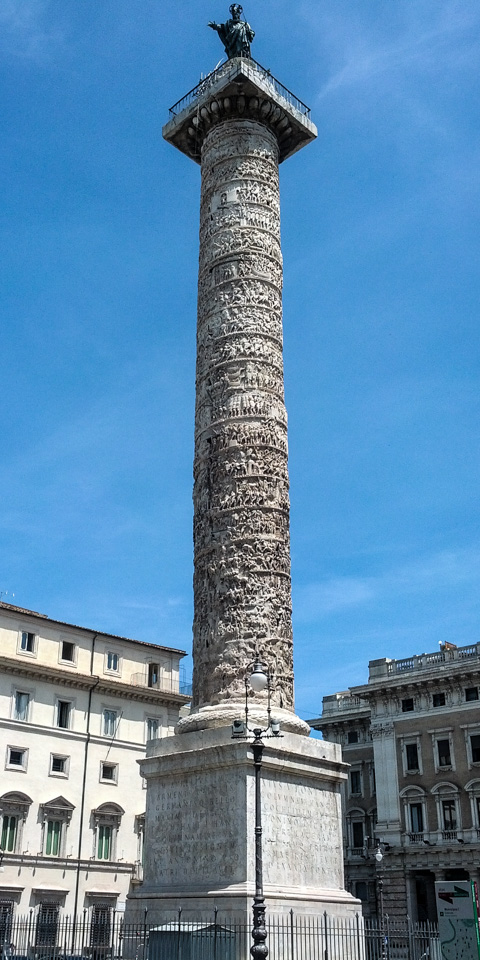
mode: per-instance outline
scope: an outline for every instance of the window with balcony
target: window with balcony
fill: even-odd
[[[410,803],[409,807],[410,811],[410,826],[413,834],[423,834],[424,828],[423,805],[420,803]]]
[[[445,831],[456,831],[457,827],[457,817],[455,800],[451,799],[446,799],[441,802],[442,811],[443,829]]]
[[[352,821],[351,825],[352,833],[352,846],[357,849],[363,849],[364,841],[364,825],[363,821]]]
[[[159,667],[158,663],[148,663],[148,686],[153,687],[157,686],[159,681]]]

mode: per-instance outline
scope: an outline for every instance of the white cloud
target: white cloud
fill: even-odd
[[[351,7],[349,15],[345,17],[345,9],[335,8],[319,20],[316,25],[323,46],[330,56],[331,74],[320,89],[318,100],[322,100],[341,90],[351,88],[362,91],[363,108],[369,109],[364,99],[369,85],[373,85],[373,96],[381,92],[383,99],[387,92],[396,99],[401,98],[419,123],[443,131],[442,118],[431,112],[412,82],[423,76],[430,79],[478,66],[478,40],[476,33],[480,25],[480,15],[478,4],[468,1],[461,5],[454,0],[440,4],[425,0],[413,4],[408,0],[392,4],[391,13],[374,20],[368,18],[368,8],[355,18],[355,5]]]
[[[454,588],[462,584],[480,582],[480,548],[474,547],[440,552],[414,560],[377,576],[333,578],[323,583],[310,584],[299,588],[295,595],[295,618],[300,623],[313,622],[350,607],[361,607],[407,595],[426,594],[433,590]]]

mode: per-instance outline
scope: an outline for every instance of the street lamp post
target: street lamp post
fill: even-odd
[[[252,748],[254,761],[255,793],[255,891],[253,903],[253,920],[252,935],[253,943],[250,950],[253,960],[265,960],[268,956],[266,921],[266,911],[263,887],[262,824],[261,793],[261,776],[263,752],[265,746],[262,737],[280,737],[280,722],[271,717],[271,674],[269,668],[258,658],[246,669],[253,668],[249,676],[245,676],[245,722],[236,719],[232,726],[232,737],[236,739],[247,739],[249,734],[253,734]],[[251,728],[248,723],[248,704],[249,686],[255,694],[267,690],[267,726]]]
[[[383,883],[383,865],[384,853],[383,853],[380,840],[377,840],[377,846],[375,854],[376,863],[379,870],[377,874],[378,896],[380,918],[380,925],[382,940],[382,960],[387,960],[388,956],[388,937],[386,933],[385,926],[384,900]]]

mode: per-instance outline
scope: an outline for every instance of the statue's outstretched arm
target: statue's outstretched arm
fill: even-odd
[[[211,21],[207,23],[209,27],[215,30],[218,30],[219,25],[215,22],[213,21]]]

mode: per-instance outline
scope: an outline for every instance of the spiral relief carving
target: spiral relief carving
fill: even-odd
[[[293,711],[293,683],[287,446],[287,419],[284,401],[282,343],[282,272],[277,135],[260,120],[233,117],[212,127],[203,138],[198,307],[194,484],[194,660],[193,709],[242,699],[244,665],[253,659],[257,647],[267,655],[276,675],[274,702],[288,711]]]

